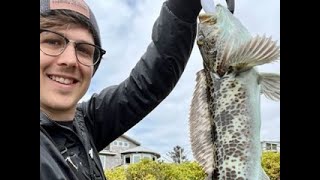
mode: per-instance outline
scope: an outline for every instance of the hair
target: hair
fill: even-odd
[[[73,11],[67,10],[63,10],[59,9],[61,10],[51,10],[50,13],[42,14],[40,14],[40,28],[47,29],[45,28],[58,27],[66,27],[71,24],[76,24],[81,26],[89,30],[91,34],[92,34],[94,39],[99,38],[95,36],[94,29],[93,27],[87,18],[80,14]]]

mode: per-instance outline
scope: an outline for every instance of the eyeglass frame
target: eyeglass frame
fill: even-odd
[[[85,44],[93,46],[100,51],[100,57],[98,57],[96,61],[91,65],[85,64],[79,60],[77,53],[77,52],[75,53],[77,61],[81,64],[87,66],[94,66],[101,60],[103,55],[106,54],[106,51],[100,47],[96,45],[90,43],[82,42],[77,42],[69,39],[63,35],[57,32],[52,31],[47,29],[41,29],[40,27],[40,35],[43,32],[48,32],[53,33],[60,36],[61,37],[65,40],[65,45],[63,49],[60,53],[56,55],[52,55],[45,52],[41,49],[41,45],[40,48],[40,50],[45,54],[49,56],[53,56],[55,57],[61,55],[65,50],[70,42],[74,43],[74,47],[76,51],[79,44]]]

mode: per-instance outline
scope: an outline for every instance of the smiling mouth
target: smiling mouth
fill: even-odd
[[[66,85],[69,85],[74,84],[78,82],[77,80],[68,78],[62,77],[51,75],[47,76],[52,80],[59,83]]]

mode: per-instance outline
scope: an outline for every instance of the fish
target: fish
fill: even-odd
[[[260,97],[263,95],[272,101],[280,102],[280,74],[274,73],[258,72],[258,66],[279,61],[280,59],[280,47],[274,39],[265,35],[256,35],[252,36],[246,27],[227,8],[220,4],[216,4],[214,13],[200,13],[198,17],[199,21],[196,41],[202,58],[203,68],[196,73],[196,83],[191,102],[189,116],[189,137],[193,156],[203,169],[206,174],[206,180],[223,180],[227,179],[238,180],[266,180],[270,179],[262,168],[261,163],[262,150],[260,142],[261,116]]]

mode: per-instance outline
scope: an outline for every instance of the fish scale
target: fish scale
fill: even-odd
[[[192,151],[195,158],[203,168],[207,175],[206,180],[222,180],[226,179],[239,180],[260,180],[269,179],[261,166],[260,127],[261,127],[260,102],[261,93],[271,100],[280,101],[280,75],[271,73],[258,73],[256,66],[276,61],[280,56],[280,51],[276,43],[269,38],[257,36],[253,37],[237,18],[232,15],[227,8],[219,4],[215,8],[215,13],[207,13],[199,15],[197,43],[201,53],[204,68],[197,73],[196,85],[191,104],[189,120],[190,139]]]

